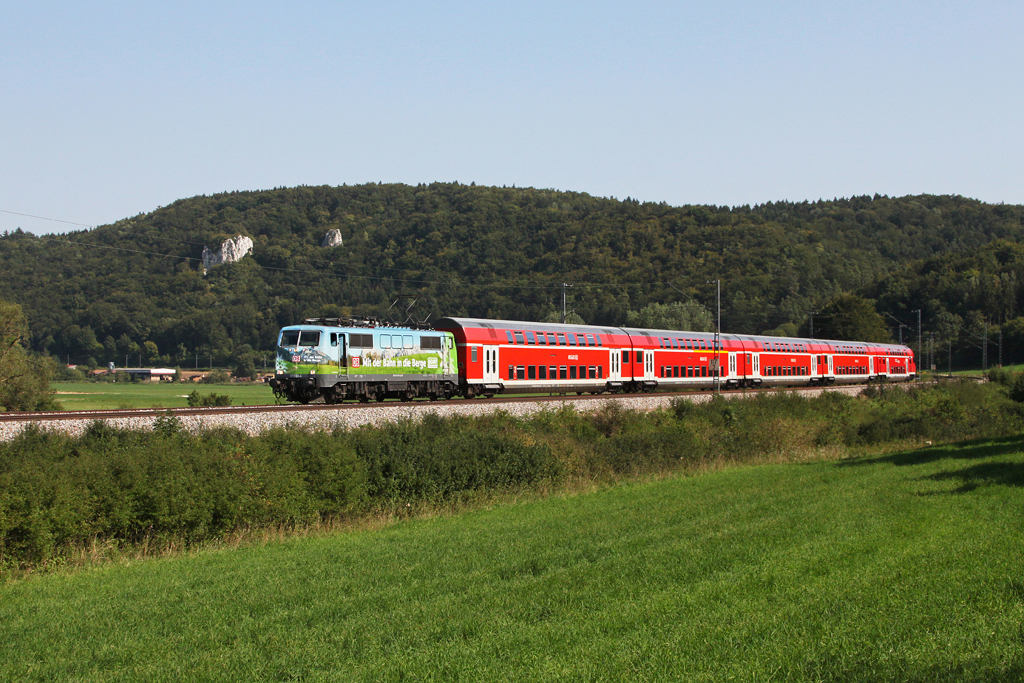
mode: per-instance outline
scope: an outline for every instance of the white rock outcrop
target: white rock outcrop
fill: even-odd
[[[252,252],[253,242],[248,236],[239,235],[234,238],[226,240],[216,252],[204,246],[202,254],[204,276],[211,267],[227,263],[237,262]]]
[[[322,241],[321,246],[323,248],[330,248],[343,245],[343,238],[339,229],[333,229],[328,231]]]

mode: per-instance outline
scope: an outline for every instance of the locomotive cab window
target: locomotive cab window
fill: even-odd
[[[282,332],[281,337],[280,346],[290,347],[291,346],[298,346],[298,342],[300,334],[298,330],[286,330]]]
[[[302,330],[299,339],[298,347],[315,347],[320,345],[320,331],[306,330]]]
[[[423,350],[442,350],[441,337],[427,336],[423,336],[420,341],[420,348]]]
[[[333,347],[337,347],[339,344],[338,337],[338,333],[332,332],[330,335],[330,345]]]

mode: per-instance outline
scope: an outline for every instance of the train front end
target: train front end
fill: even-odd
[[[338,327],[304,324],[282,328],[279,334],[275,364],[275,376],[269,383],[276,396],[291,401],[307,403],[321,396],[325,388],[335,386],[345,373],[345,335]]]

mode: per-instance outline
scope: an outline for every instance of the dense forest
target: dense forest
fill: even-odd
[[[818,330],[828,329],[828,302],[851,292],[875,301],[893,337],[917,338],[917,309],[921,309],[923,331],[952,346],[957,362],[980,364],[980,347],[987,323],[991,340],[1004,331],[1007,361],[1024,359],[1024,206],[987,204],[957,196],[870,197],[738,207],[682,206],[594,197],[578,192],[450,184],[299,187],[192,197],[145,214],[85,231],[39,237],[17,230],[0,236],[0,299],[20,304],[30,327],[30,349],[76,363],[223,364],[269,357],[278,327],[318,315],[356,315],[424,321],[447,315],[553,320],[560,316],[563,290],[571,313],[589,324],[624,324],[642,319],[643,310],[671,303],[715,309],[715,279],[721,282],[722,330],[737,333],[807,333],[813,310]],[[202,252],[238,235],[252,238],[251,256],[203,271]],[[320,247],[326,232],[340,230],[342,245]]]

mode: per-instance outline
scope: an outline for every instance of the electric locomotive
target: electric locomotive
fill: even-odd
[[[321,396],[326,403],[338,403],[347,399],[384,401],[387,397],[407,400],[422,397],[434,400],[454,396],[458,385],[457,364],[454,339],[451,333],[436,330],[386,325],[377,321],[330,318],[306,319],[303,324],[282,328],[279,334],[274,377],[270,382],[276,396],[305,404]]]

